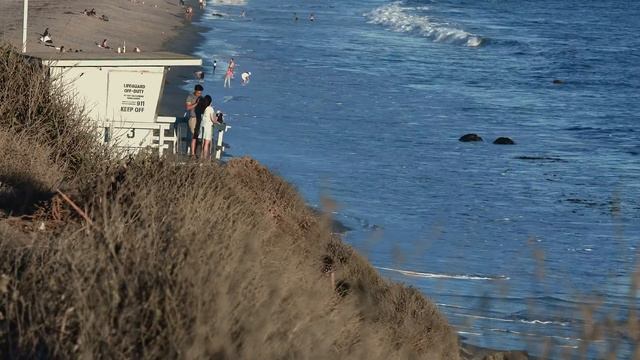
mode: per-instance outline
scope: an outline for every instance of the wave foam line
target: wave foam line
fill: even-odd
[[[427,278],[443,279],[466,280],[509,280],[510,278],[506,276],[492,276],[470,275],[443,274],[431,273],[419,272],[382,267],[375,267],[378,269],[395,272],[399,273],[406,276],[414,277]]]
[[[570,323],[566,322],[546,320],[531,320],[521,319],[501,318],[485,316],[477,315],[462,313],[453,313],[457,316],[483,320],[487,320],[503,322],[507,322],[511,323],[516,322],[533,325],[555,325],[566,326]]]
[[[414,8],[401,7],[401,2],[394,2],[394,3],[382,6],[364,15],[369,19],[369,23],[387,26],[395,31],[408,33],[412,32],[416,32],[437,42],[460,42],[470,47],[477,47],[481,46],[483,42],[483,38],[460,29],[451,26],[445,23],[440,23],[433,20],[426,16],[421,16],[410,14],[406,10],[416,9]]]
[[[525,337],[538,338],[542,337],[547,338],[552,338],[557,340],[566,341],[580,342],[585,341],[581,338],[579,338],[551,335],[537,334],[504,329],[490,328],[489,331],[504,333],[514,334]],[[607,340],[588,340],[593,343],[604,342]]]

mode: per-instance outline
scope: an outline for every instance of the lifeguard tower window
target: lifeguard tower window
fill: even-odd
[[[109,53],[26,53],[26,57],[49,69],[49,73],[79,105],[84,107],[86,113],[96,127],[98,139],[118,147],[134,151],[147,147],[158,147],[160,154],[164,150],[176,147],[175,137],[172,133],[176,117],[158,116],[157,110],[163,91],[165,76],[171,67],[180,66],[201,66],[203,61],[199,58],[168,52],[117,54]]]

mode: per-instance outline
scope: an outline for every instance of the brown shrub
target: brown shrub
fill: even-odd
[[[18,215],[31,212],[36,209],[34,205],[41,201],[49,199],[53,189],[58,187],[62,181],[63,175],[61,170],[51,159],[51,153],[50,148],[41,144],[28,142],[23,139],[29,135],[0,130],[0,211]]]
[[[68,96],[55,80],[50,78],[47,71],[36,63],[22,56],[9,46],[0,44],[0,129],[11,131],[12,136],[19,136],[25,143],[24,147],[28,150],[27,141],[38,149],[44,146],[48,147],[48,155],[55,165],[69,175],[68,179],[81,179],[80,173],[93,174],[110,158],[103,148],[97,145],[95,134],[91,131],[83,109],[76,104],[72,98]]]

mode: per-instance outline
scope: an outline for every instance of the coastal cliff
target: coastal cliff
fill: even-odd
[[[196,162],[180,164],[172,159],[145,153],[123,162],[112,158],[109,151],[94,144],[78,108],[11,50],[2,48],[2,101],[0,144],[0,252],[2,281],[0,303],[1,320],[0,351],[9,358],[88,356],[127,357],[249,358],[258,353],[263,358],[402,358],[459,359],[458,338],[434,304],[416,290],[384,280],[363,258],[331,234],[329,219],[313,213],[290,185],[250,158],[234,159],[223,165]],[[18,89],[39,89],[38,96],[24,97]]]
[[[259,353],[261,358],[418,358],[435,359],[482,358],[492,355],[485,351],[460,351],[457,335],[433,303],[417,290],[385,280],[361,256],[330,232],[330,217],[313,213],[291,185],[251,158],[234,159],[223,165],[193,162],[179,165],[175,160],[144,153],[127,161],[114,160],[107,150],[93,144],[80,108],[73,104],[8,47],[1,48],[0,105],[0,268],[0,352],[3,358],[123,357],[128,358],[250,358]],[[162,1],[110,1],[105,8],[111,20],[105,23],[78,14],[90,1],[58,1],[53,8],[34,0],[34,20],[30,28],[30,42],[39,29],[50,26],[55,36],[87,21],[96,21],[76,28],[74,37],[56,37],[68,49],[91,49],[107,30],[113,42],[125,41],[146,51],[162,49],[175,34],[159,37],[183,26],[182,8]],[[17,16],[3,12],[3,37],[17,47]],[[126,16],[131,24],[144,14],[154,26],[116,26]],[[43,21],[45,13],[51,15],[50,24]]]

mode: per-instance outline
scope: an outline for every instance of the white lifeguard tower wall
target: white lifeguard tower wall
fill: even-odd
[[[99,140],[129,152],[134,152],[147,147],[157,148],[160,154],[169,149],[177,152],[176,116],[158,116],[159,101],[162,97],[166,74],[172,66],[202,66],[202,59],[168,52],[149,53],[117,54],[112,53],[96,54],[70,53],[30,53],[25,56],[40,61],[43,66],[47,67],[52,78],[63,86],[80,106],[84,106],[88,117],[94,122]],[[175,112],[183,112],[182,107]]]

